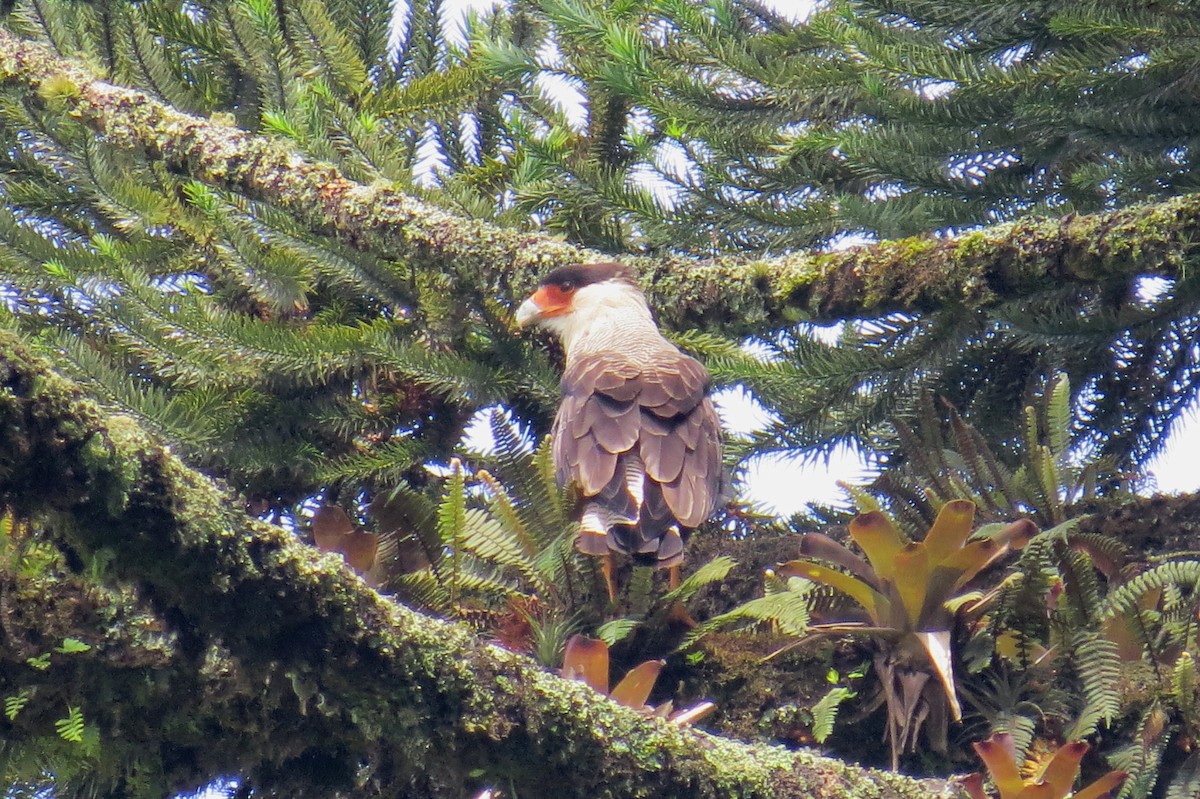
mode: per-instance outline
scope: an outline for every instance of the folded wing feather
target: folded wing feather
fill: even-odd
[[[560,483],[575,483],[584,498],[579,549],[596,555],[614,549],[665,568],[681,560],[684,536],[711,514],[719,491],[721,470],[718,417],[707,395],[710,379],[701,363],[679,352],[665,353],[651,365],[638,364],[618,351],[584,356],[570,364],[562,380],[563,398],[553,432],[553,452]]]

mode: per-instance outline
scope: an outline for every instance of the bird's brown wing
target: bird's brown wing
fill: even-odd
[[[680,353],[678,358],[669,360],[654,370],[645,372],[642,378],[643,387],[638,397],[642,419],[639,449],[648,479],[661,485],[665,502],[682,527],[696,528],[707,519],[715,505],[721,477],[721,465],[719,438],[719,419],[707,394],[710,381],[707,372],[699,362]]]
[[[584,498],[606,517],[591,527],[595,540],[587,540],[588,524],[585,518],[585,538],[580,545],[583,551],[601,553],[609,547],[636,554],[667,553],[674,562],[679,552],[662,553],[659,548],[669,528],[695,528],[710,515],[719,490],[721,470],[718,417],[707,395],[709,376],[701,363],[681,353],[665,353],[650,365],[636,363],[617,351],[582,357],[569,366],[562,380],[563,398],[553,432],[553,454],[560,483],[575,483]],[[617,527],[616,538],[600,530]]]

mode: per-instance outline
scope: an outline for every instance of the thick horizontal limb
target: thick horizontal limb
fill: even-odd
[[[958,795],[957,787],[849,767],[833,759],[766,746],[748,746],[638,715],[608,702],[583,685],[550,675],[527,658],[482,642],[459,626],[429,618],[387,600],[347,571],[336,556],[321,555],[286,531],[249,518],[213,485],[124,418],[107,416],[10,333],[0,333],[0,505],[21,518],[37,519],[56,543],[85,562],[102,552],[111,581],[136,586],[163,625],[146,624],[147,642],[118,641],[88,657],[121,651],[144,652],[179,685],[207,685],[212,702],[198,708],[195,697],[177,702],[192,724],[157,724],[162,738],[144,752],[176,753],[197,745],[197,723],[213,731],[206,777],[240,773],[303,795],[318,789],[312,773],[342,776],[346,784],[319,788],[349,790],[363,773],[387,774],[378,795],[402,796],[419,782],[427,792],[490,781],[513,787],[516,796],[663,797],[774,797],[902,799]],[[155,706],[91,714],[96,723],[115,719],[101,734],[116,736],[142,713],[171,716],[170,702],[147,690]],[[121,659],[77,672],[78,681],[110,674]],[[197,779],[197,763],[188,760],[184,774]],[[111,637],[110,633],[77,633],[83,639]],[[173,641],[169,647],[151,645],[165,636]],[[137,657],[130,657],[131,668],[147,668]]]
[[[1155,204],[1100,214],[1004,224],[954,238],[916,237],[828,253],[788,255],[765,259],[734,257],[693,259],[676,256],[631,259],[648,279],[655,304],[668,326],[721,329],[730,333],[758,332],[797,319],[829,320],[958,305],[981,308],[1067,282],[1095,283],[1144,275],[1177,276],[1185,272],[1200,238],[1200,196],[1190,195]],[[78,63],[60,57],[49,47],[0,31],[0,83],[15,85],[84,122],[111,144],[143,153],[177,171],[285,208],[314,229],[389,259],[457,267],[458,274],[515,299],[527,291],[537,275],[556,265],[605,258],[547,235],[502,228],[450,214],[385,183],[365,185],[344,178],[333,166],[301,158],[283,141],[246,132],[225,121],[183,114],[143,93],[100,81]]]

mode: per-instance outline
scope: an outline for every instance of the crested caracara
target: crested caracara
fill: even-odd
[[[629,554],[638,562],[663,568],[681,563],[685,536],[708,518],[715,506],[722,481],[718,417],[707,395],[711,381],[705,368],[662,336],[631,270],[621,264],[605,263],[559,267],[543,277],[536,292],[521,305],[515,317],[520,326],[537,325],[558,335],[565,349],[566,364],[561,383],[562,399],[552,431],[552,448],[559,484],[573,484],[581,496],[578,550],[591,555]],[[611,563],[606,558],[606,574],[612,594]]]

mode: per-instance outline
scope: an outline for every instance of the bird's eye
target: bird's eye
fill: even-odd
[[[575,285],[573,281],[565,281],[559,284],[560,290],[565,293],[569,293],[575,290]]]

